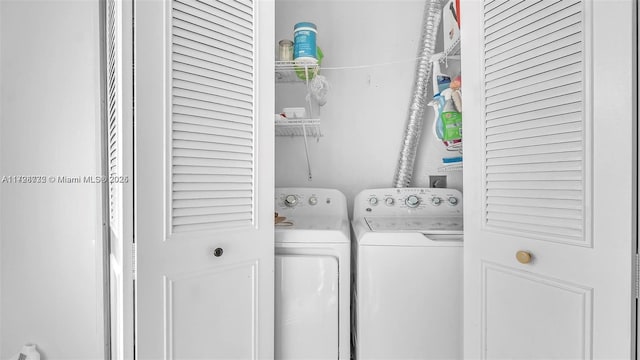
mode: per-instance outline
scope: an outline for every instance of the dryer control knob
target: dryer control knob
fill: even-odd
[[[293,195],[288,195],[285,197],[284,204],[288,207],[293,207],[296,205],[297,205],[298,200],[297,196]]]
[[[442,201],[442,198],[438,197],[433,197],[431,200],[432,205],[437,206],[441,205]]]
[[[407,206],[413,208],[417,207],[420,203],[420,199],[416,196],[414,195],[410,195],[406,198],[405,202]]]
[[[372,197],[369,199],[369,203],[374,206],[378,204],[378,199],[376,197]]]
[[[448,200],[449,204],[453,206],[457,205],[459,202],[458,198],[454,197],[449,197]]]
[[[310,205],[315,205],[319,202],[318,201],[317,197],[313,196],[311,197],[310,197],[308,201]]]
[[[393,206],[395,202],[394,198],[391,197],[387,197],[385,200],[386,205],[389,206]]]

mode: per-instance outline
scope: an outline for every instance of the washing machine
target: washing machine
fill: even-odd
[[[353,249],[354,260],[353,323],[352,335],[356,359],[463,359],[463,210],[462,195],[458,190],[434,188],[386,188],[365,190],[359,193],[354,200],[353,228],[355,239]]]
[[[275,358],[280,360],[291,359],[350,359],[350,229],[345,196],[339,190],[311,188],[276,188],[275,197],[276,210],[275,244]]]

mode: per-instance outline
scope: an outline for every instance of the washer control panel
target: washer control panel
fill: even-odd
[[[309,188],[275,188],[275,211],[284,216],[340,216],[346,213],[346,198],[340,191],[333,189]]]
[[[407,215],[405,214],[426,216],[433,215],[443,216],[450,215],[461,215],[463,207],[462,194],[460,191],[454,189],[432,188],[383,188],[364,190],[356,196],[354,203],[354,218],[375,215],[386,216]]]

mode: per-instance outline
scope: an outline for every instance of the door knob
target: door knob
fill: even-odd
[[[223,252],[223,249],[221,248],[216,248],[213,253],[214,255],[214,256],[218,257],[222,256]]]
[[[526,251],[518,251],[516,254],[516,258],[519,262],[523,264],[527,264],[531,261],[532,257],[531,253],[530,253]]]

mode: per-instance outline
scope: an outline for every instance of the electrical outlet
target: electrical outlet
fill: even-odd
[[[446,188],[447,186],[447,176],[445,175],[433,175],[429,176],[429,187],[432,188]]]

